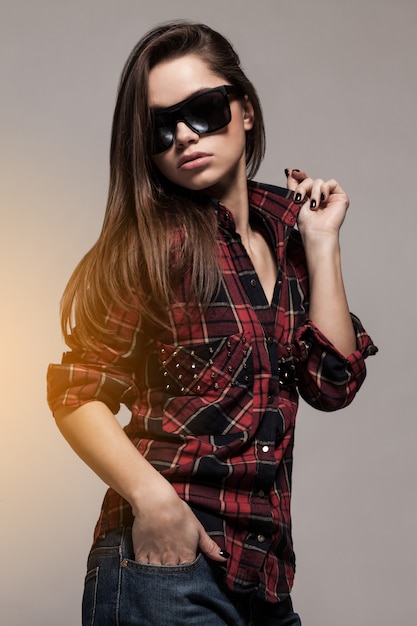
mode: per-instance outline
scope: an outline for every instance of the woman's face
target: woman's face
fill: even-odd
[[[191,190],[210,190],[211,195],[220,198],[239,180],[246,179],[246,158],[245,154],[246,132],[252,128],[254,115],[252,106],[246,98],[228,95],[232,120],[224,127],[214,132],[200,135],[181,121],[177,122],[174,142],[168,149],[152,156],[154,163],[164,176],[174,183]],[[212,72],[201,58],[193,53],[182,57],[171,59],[160,63],[151,70],[149,76],[149,106],[157,109],[170,107],[203,90],[228,84],[223,77]]]

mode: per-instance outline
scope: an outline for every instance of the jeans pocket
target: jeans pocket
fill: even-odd
[[[130,570],[153,575],[179,575],[192,573],[201,567],[203,559],[201,552],[192,562],[178,565],[155,565],[142,563],[128,558],[123,558],[121,562],[121,567],[130,569]]]
[[[97,588],[99,567],[97,566],[87,572],[84,583],[84,589],[82,605],[82,622],[83,626],[93,626],[94,622],[97,599]]]
[[[228,600],[226,592],[221,588],[211,567],[201,553],[193,562],[181,565],[171,566],[166,565],[158,566],[146,564],[125,558],[121,559],[120,576],[119,624],[141,624],[141,626],[208,626],[225,626],[229,624],[240,625],[239,616],[235,608]]]

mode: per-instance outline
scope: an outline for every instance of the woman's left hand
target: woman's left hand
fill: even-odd
[[[345,217],[349,204],[349,198],[338,182],[332,179],[326,181],[309,177],[304,171],[289,169],[287,179],[287,187],[294,191],[294,200],[298,203],[303,203],[298,218],[298,227],[302,236],[319,235],[337,235]]]
[[[298,218],[298,225],[305,250],[310,289],[309,318],[324,334],[345,357],[356,349],[356,336],[354,331],[344,290],[340,256],[339,230],[344,220],[349,203],[347,195],[335,180],[312,179],[305,172],[290,170],[288,174],[288,188],[294,191],[294,201],[302,205]]]

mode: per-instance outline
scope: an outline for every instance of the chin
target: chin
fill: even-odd
[[[177,181],[175,183],[187,189],[194,191],[204,191],[216,187],[220,184],[219,180],[213,177],[206,177],[202,176],[200,177],[196,177],[195,180]]]

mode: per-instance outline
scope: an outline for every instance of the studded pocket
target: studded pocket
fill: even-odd
[[[159,359],[166,391],[168,395],[204,395],[208,394],[219,395],[227,386],[251,386],[253,379],[252,352],[250,344],[244,335],[235,335],[202,344],[183,346],[174,346],[160,343],[158,347]]]
[[[253,394],[253,372],[252,349],[249,341],[244,335],[234,335],[204,344],[174,347],[163,344],[159,344],[159,357],[161,371],[165,386],[165,398],[162,421],[164,431],[177,434],[199,436],[222,435],[246,437],[246,432],[251,420],[250,414],[245,408],[251,405]]]

